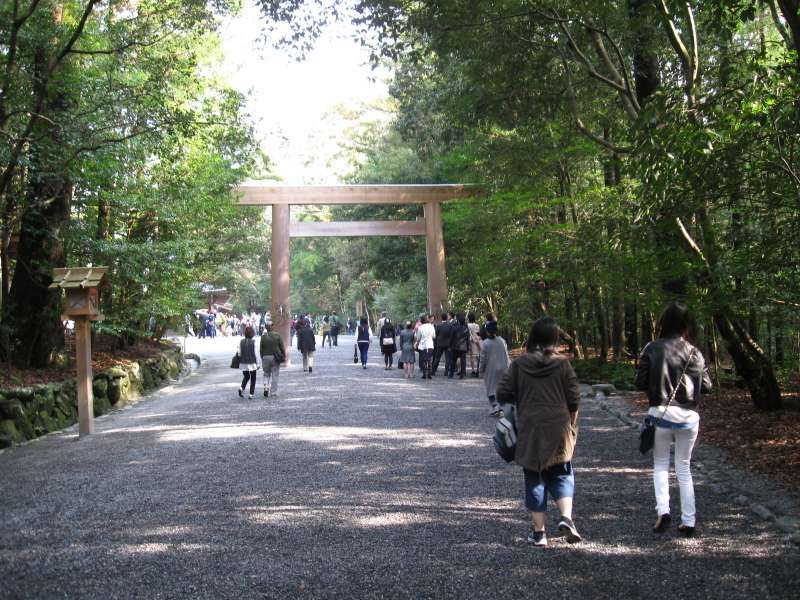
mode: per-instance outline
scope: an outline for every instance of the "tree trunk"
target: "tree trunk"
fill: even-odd
[[[706,282],[713,305],[712,316],[717,327],[735,364],[737,374],[742,377],[750,393],[752,401],[758,409],[770,411],[782,409],[782,399],[779,386],[772,365],[762,349],[752,337],[736,316],[730,301],[730,295],[719,282],[715,274],[718,262],[717,243],[707,206],[697,212],[697,220],[702,233],[704,246],[702,250],[690,239],[686,239],[704,262]]]
[[[600,290],[596,285],[590,285],[590,293],[595,319],[595,326],[597,333],[597,341],[596,345],[598,362],[603,363],[607,362],[609,346],[608,342],[607,321],[602,302]]]
[[[640,349],[639,334],[637,326],[637,316],[638,308],[637,303],[626,299],[624,305],[625,339],[625,348],[628,356],[637,356]]]
[[[16,264],[7,302],[3,307],[0,342],[5,352],[18,366],[41,368],[48,365],[54,352],[63,347],[63,327],[61,321],[61,291],[47,289],[52,281],[52,268],[65,266],[63,235],[69,220],[73,186],[67,175],[61,152],[63,147],[58,124],[67,118],[67,99],[63,92],[44,89],[47,84],[46,79],[40,75],[37,79],[42,87],[35,92],[45,98],[42,111],[46,117],[38,119],[27,154],[29,164],[25,196],[22,212]],[[46,48],[40,47],[35,50],[34,67],[37,74],[45,73],[49,67]]]
[[[48,365],[54,352],[63,347],[63,327],[61,321],[61,290],[51,290],[47,288],[52,281],[52,268],[65,266],[63,242],[63,231],[68,222],[73,186],[64,178],[47,173],[31,184],[29,205],[22,216],[16,268],[10,290],[8,304],[3,307],[4,340],[7,340],[9,355],[17,366],[41,368]]]
[[[110,207],[107,201],[103,198],[101,193],[98,204],[97,232],[96,236],[98,240],[106,240],[110,239]]]

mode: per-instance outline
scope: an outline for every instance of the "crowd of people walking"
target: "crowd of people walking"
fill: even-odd
[[[367,370],[373,337],[377,339],[385,370],[393,369],[396,354],[405,379],[414,379],[417,364],[423,381],[436,377],[441,364],[443,377],[465,379],[469,368],[470,377],[482,378],[492,417],[512,419],[517,441],[513,462],[522,467],[525,503],[531,518],[528,542],[540,548],[548,544],[545,525],[548,496],[553,499],[559,512],[557,528],[569,544],[583,540],[572,518],[575,478],[572,460],[577,441],[580,400],[578,381],[568,357],[559,352],[560,329],[554,319],[543,316],[532,325],[523,353],[511,362],[506,341],[499,334],[498,323],[493,314],[486,314],[482,325],[477,325],[476,315],[445,312],[438,316],[423,313],[413,322],[395,323],[383,312],[373,331],[366,316],[354,328],[353,361]],[[669,486],[670,449],[674,445],[674,466],[679,485],[681,521],[676,530],[685,537],[695,535],[696,511],[690,460],[700,425],[698,409],[701,394],[711,391],[711,381],[701,352],[692,342],[694,323],[686,305],[671,303],[660,317],[658,338],[645,346],[637,363],[635,386],[647,392],[650,407],[647,418],[654,427],[653,481],[657,518],[652,531],[663,534],[671,525]],[[287,358],[281,337],[272,331],[270,321],[257,328],[246,324],[236,357],[244,376],[238,392],[242,398],[249,385],[249,399],[254,397],[259,355],[264,371],[264,397],[276,396],[280,365]],[[337,345],[342,322],[334,314],[314,320],[305,314],[292,320],[292,338],[296,337],[304,373],[313,373],[317,332],[330,347]],[[259,329],[262,335],[257,354],[254,337]],[[348,319],[345,332],[351,332],[352,319]]]

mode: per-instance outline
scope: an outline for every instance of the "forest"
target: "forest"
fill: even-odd
[[[377,108],[390,118],[352,127],[340,146],[353,168],[341,178],[348,183],[475,183],[486,191],[479,198],[447,204],[444,214],[450,305],[458,310],[495,313],[517,346],[533,319],[545,313],[557,317],[572,355],[611,363],[631,360],[654,334],[659,310],[672,299],[687,302],[697,316],[696,338],[718,373],[728,373],[746,387],[757,409],[780,410],[785,389],[797,380],[800,357],[800,161],[799,0],[620,0],[534,1],[260,0],[265,40],[301,59],[330,21],[347,21],[376,64],[392,68],[390,97]],[[239,308],[268,303],[267,265],[269,234],[262,212],[237,207],[233,187],[245,179],[274,179],[267,149],[259,148],[241,96],[218,79],[220,15],[239,9],[236,1],[0,0],[0,172],[2,288],[0,359],[35,368],[51,363],[59,349],[59,297],[46,289],[53,267],[91,263],[112,267],[113,292],[104,296],[105,332],[127,340],[142,335],[149,316],[173,323],[198,302],[198,281],[227,286],[237,294]],[[404,320],[425,306],[424,244],[407,239],[295,240],[292,253],[293,305],[297,310],[349,312],[357,299]],[[340,207],[299,213],[302,219],[415,218],[415,207]]]

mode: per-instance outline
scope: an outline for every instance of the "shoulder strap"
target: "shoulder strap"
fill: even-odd
[[[674,387],[667,404],[665,406],[662,416],[675,398],[678,389],[683,382],[683,379],[688,369],[688,367],[692,360],[696,350],[693,346],[692,349],[675,386]]]

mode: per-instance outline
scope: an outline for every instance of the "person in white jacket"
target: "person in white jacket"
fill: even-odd
[[[417,329],[416,336],[416,344],[417,348],[420,352],[420,367],[423,379],[431,379],[431,363],[434,347],[434,342],[436,334],[432,319],[425,315],[420,315],[420,325]]]

